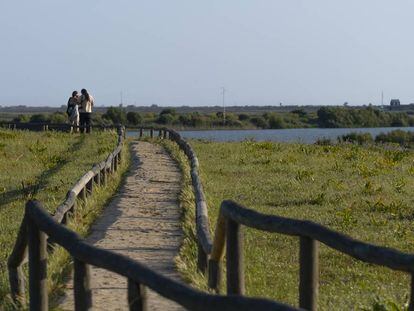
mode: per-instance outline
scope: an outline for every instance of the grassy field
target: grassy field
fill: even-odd
[[[92,164],[104,160],[116,145],[116,134],[112,132],[99,132],[87,135],[46,132],[29,132],[0,130],[0,271],[0,302],[4,303],[3,308],[10,307],[9,291],[6,262],[13,246],[24,211],[24,203],[31,198],[35,198],[41,201],[51,213],[63,201],[67,192],[80,176],[90,169]],[[115,191],[120,181],[120,176],[128,164],[124,164],[118,174],[114,177],[112,185],[103,191],[98,189],[86,207],[80,208],[71,226],[83,234],[87,233],[88,226],[98,214],[100,209]],[[54,290],[60,288],[62,273],[68,270],[67,257],[62,251],[58,251],[51,258],[48,272],[51,276],[50,289]]]
[[[312,220],[361,240],[410,252],[414,250],[414,234],[412,224],[414,212],[414,153],[407,151],[350,145],[325,146],[246,141],[238,143],[220,143],[191,141],[199,158],[203,183],[208,201],[210,221],[214,229],[220,202],[225,199],[232,199],[260,212],[302,219]],[[410,285],[408,275],[363,263],[321,245],[320,260],[321,275],[319,304],[321,310],[373,309],[376,305],[397,303],[400,307],[406,303]],[[268,297],[294,305],[298,302],[298,238],[266,233],[245,228],[245,253],[246,285],[248,295]],[[191,265],[183,268],[191,276]],[[187,256],[195,260],[195,255],[188,251]],[[197,276],[195,282],[200,282]]]

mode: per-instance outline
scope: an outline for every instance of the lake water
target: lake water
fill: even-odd
[[[313,143],[322,138],[328,138],[334,141],[340,136],[351,132],[370,133],[375,139],[375,136],[381,133],[386,133],[398,129],[409,131],[414,131],[414,127],[385,127],[383,128],[336,128],[332,129],[322,128],[298,129],[280,129],[258,130],[211,130],[189,131],[179,131],[183,138],[194,139],[204,139],[214,141],[242,141],[248,139],[253,139],[257,141],[268,141],[291,142]],[[127,136],[134,136],[139,135],[137,131],[132,130],[127,132]]]

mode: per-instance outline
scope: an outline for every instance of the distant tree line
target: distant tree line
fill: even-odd
[[[93,113],[93,123],[99,125],[124,124],[131,127],[138,126],[167,126],[180,129],[187,128],[237,128],[241,129],[248,128],[274,129],[319,127],[324,128],[393,127],[414,126],[414,117],[404,112],[386,112],[370,107],[361,108],[339,107],[323,107],[314,112],[307,112],[302,109],[296,109],[289,112],[268,112],[260,114],[244,113],[224,113],[220,111],[215,113],[201,113],[197,112],[185,113],[179,113],[173,108],[165,108],[159,113],[141,113],[127,110],[120,107],[109,107],[105,113]],[[16,117],[14,122],[38,122],[61,123],[68,121],[66,115],[60,111],[50,114],[23,114]]]

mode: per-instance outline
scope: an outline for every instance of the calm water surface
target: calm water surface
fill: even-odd
[[[268,141],[291,142],[313,143],[322,138],[328,138],[334,141],[340,136],[351,132],[370,133],[375,139],[375,136],[381,133],[386,133],[398,129],[409,131],[414,131],[414,127],[385,127],[383,128],[346,128],[324,129],[319,128],[303,129],[284,129],[262,130],[212,130],[190,131],[179,131],[182,137],[192,139],[204,139],[214,141],[242,141],[246,139],[253,139],[257,141]],[[138,132],[132,130],[127,132],[127,136],[134,136],[138,135]]]

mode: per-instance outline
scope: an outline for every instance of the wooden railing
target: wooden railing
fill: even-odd
[[[148,136],[152,138],[156,137],[165,139],[167,138],[177,143],[180,148],[186,155],[190,164],[190,169],[192,184],[195,196],[195,217],[198,252],[197,266],[200,272],[206,273],[208,265],[208,258],[212,250],[212,239],[210,234],[210,230],[207,205],[200,177],[199,176],[199,162],[197,157],[191,146],[183,139],[179,133],[173,130],[165,128],[143,127],[139,129],[139,137]]]
[[[99,186],[107,184],[108,176],[117,170],[118,166],[121,162],[121,155],[123,147],[123,141],[125,133],[124,128],[120,126],[117,130],[118,138],[117,146],[108,156],[105,160],[100,163],[94,165],[90,171],[86,172],[68,192],[66,198],[62,204],[58,206],[53,218],[56,222],[65,224],[69,214],[73,213],[76,208],[78,198],[85,202],[90,195],[92,195],[95,185]],[[25,293],[25,288],[24,275],[22,266],[26,260],[27,256],[28,234],[27,217],[25,215],[21,224],[14,247],[8,261],[9,281],[11,290],[12,298],[20,303],[24,303]]]
[[[217,289],[220,285],[220,263],[223,257],[225,245],[226,243],[227,294],[243,295],[245,290],[244,285],[243,250],[242,225],[264,231],[294,236],[298,236],[300,240],[299,263],[300,267],[299,294],[299,307],[308,310],[317,310],[317,304],[319,276],[318,241],[332,248],[359,260],[368,263],[386,267],[395,270],[407,272],[411,275],[411,293],[409,305],[409,310],[414,310],[414,254],[401,252],[391,248],[377,246],[359,241],[338,232],[334,231],[314,222],[262,214],[242,206],[232,201],[223,201],[221,205],[215,232],[213,248],[209,262],[209,287]]]
[[[229,296],[213,295],[202,292],[160,274],[140,263],[120,254],[93,246],[85,242],[77,234],[58,222],[45,211],[40,202],[36,201],[29,201],[26,206],[24,228],[25,226],[29,244],[29,282],[30,310],[39,310],[44,311],[48,309],[47,275],[47,236],[70,253],[74,262],[74,290],[75,310],[92,310],[92,291],[90,287],[90,280],[89,265],[99,267],[116,273],[123,276],[127,279],[127,297],[130,310],[146,310],[148,305],[145,292],[147,287],[155,291],[166,298],[174,301],[190,310],[226,310],[230,311],[255,310],[299,310],[289,306],[266,299],[254,298],[249,298],[241,296]]]
[[[74,259],[74,290],[76,310],[89,310],[91,306],[91,291],[89,287],[89,278],[88,265],[92,265],[112,271],[124,276],[128,279],[128,299],[130,310],[146,310],[145,286],[191,310],[299,310],[283,304],[265,299],[243,297],[245,291],[244,278],[242,225],[264,231],[296,236],[300,239],[299,307],[308,310],[317,310],[319,275],[318,242],[364,262],[374,264],[409,273],[412,277],[409,310],[414,310],[414,254],[404,253],[394,249],[377,246],[359,241],[312,222],[262,214],[231,201],[222,201],[214,235],[214,243],[211,239],[206,200],[198,173],[198,160],[191,146],[176,131],[165,128],[139,128],[139,137],[148,136],[170,139],[178,144],[190,161],[192,182],[195,194],[196,226],[196,236],[198,248],[198,269],[203,272],[208,271],[208,286],[218,293],[221,279],[221,263],[226,249],[227,296],[206,294],[161,275],[139,263],[121,255],[89,245],[62,224],[69,209],[74,208],[77,196],[85,197],[100,169],[84,176],[68,195],[67,200],[58,208],[58,212],[52,217],[35,201],[28,202],[16,245],[9,262],[10,281],[14,298],[24,294],[21,265],[25,257],[26,247],[29,240],[29,264],[30,310],[47,310],[46,270],[47,244],[46,235],[55,243],[66,249]],[[109,157],[104,165],[98,167],[108,169]],[[119,162],[111,160],[111,168]]]

